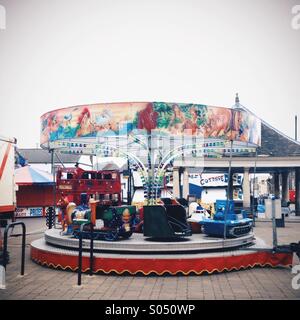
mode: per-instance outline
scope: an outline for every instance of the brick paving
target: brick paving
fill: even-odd
[[[82,287],[77,286],[77,274],[69,271],[61,271],[39,266],[30,260],[29,251],[31,241],[42,237],[43,233],[34,233],[34,229],[40,231],[45,221],[36,219],[24,219],[31,234],[27,236],[25,273],[24,277],[19,276],[20,268],[20,237],[10,237],[9,242],[9,249],[11,257],[11,263],[7,266],[6,279],[6,290],[0,290],[0,300],[50,300],[59,300],[63,299],[72,300],[112,300],[159,300],[163,299],[172,300],[243,299],[300,299],[300,290],[294,290],[291,285],[293,275],[290,268],[257,268],[209,275],[193,276],[152,276],[148,277],[142,276],[121,276],[95,275],[91,276],[84,274],[82,278]],[[280,244],[294,242],[298,242],[300,238],[300,223],[287,223],[285,228],[278,228],[278,239]],[[270,222],[257,222],[255,229],[255,234],[264,240],[268,245],[272,245],[272,231]],[[299,264],[299,260],[295,256],[293,264]]]

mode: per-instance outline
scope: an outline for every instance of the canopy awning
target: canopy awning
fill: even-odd
[[[54,184],[52,175],[45,171],[33,168],[32,167],[28,165],[29,166],[22,167],[15,170],[15,180],[16,184],[21,185],[36,185],[34,184],[41,185],[52,185]]]

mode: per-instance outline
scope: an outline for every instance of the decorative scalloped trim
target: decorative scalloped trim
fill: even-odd
[[[156,270],[152,270],[148,272],[144,272],[143,270],[138,270],[132,273],[130,270],[126,269],[120,272],[114,269],[110,269],[108,272],[103,269],[98,269],[94,271],[96,273],[101,272],[105,274],[115,273],[121,275],[125,273],[129,273],[131,275],[135,275],[141,273],[146,276],[152,274],[160,276],[167,274],[172,275],[176,275],[180,273],[184,275],[188,275],[192,273],[199,275],[206,273],[211,274],[216,272],[221,273],[225,271],[229,272],[235,270],[235,271],[244,270],[249,268],[260,267],[273,267],[271,268],[280,267],[292,267],[291,263],[286,265],[281,264],[277,264],[267,263],[263,264],[256,262],[258,263],[250,264],[244,266],[228,268],[224,267],[223,269],[214,269],[210,271],[206,269],[199,271],[192,269],[186,272],[182,270],[177,270],[175,273],[169,270],[165,270],[161,272],[157,272]],[[63,266],[59,264],[48,263],[47,261],[42,261],[36,258],[32,258],[33,261],[40,265],[55,268],[53,269],[69,270],[74,272],[77,271],[78,267],[74,268],[70,266]],[[82,272],[86,272],[90,270],[87,268],[82,270]]]

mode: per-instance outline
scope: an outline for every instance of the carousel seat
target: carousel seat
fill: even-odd
[[[171,205],[161,206],[157,205],[155,206],[144,206],[144,236],[156,238],[173,238],[189,236],[191,235],[191,230],[189,224],[187,223],[185,210],[182,206],[178,205]]]

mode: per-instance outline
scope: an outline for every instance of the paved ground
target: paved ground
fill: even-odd
[[[293,275],[290,268],[258,268],[219,274],[195,276],[166,276],[160,277],[156,276],[146,277],[120,276],[95,275],[91,277],[83,274],[83,283],[81,287],[76,286],[78,276],[72,272],[55,270],[39,266],[31,261],[29,255],[29,247],[32,240],[42,237],[41,231],[44,227],[44,222],[42,218],[34,219],[25,219],[28,231],[26,251],[26,268],[24,277],[18,276],[20,269],[20,246],[21,238],[13,237],[9,239],[9,248],[11,255],[11,263],[7,266],[6,279],[6,290],[0,290],[0,300],[7,299],[79,299],[102,299],[155,300],[166,299],[170,300],[215,299],[300,299],[300,290],[294,290],[291,285]],[[286,228],[278,228],[278,237],[279,243],[288,243],[300,240],[300,223],[286,223]],[[272,241],[272,231],[270,222],[257,222],[255,230],[256,235],[271,245]],[[294,264],[299,264],[299,260],[295,257]],[[16,229],[13,233],[19,233]]]

